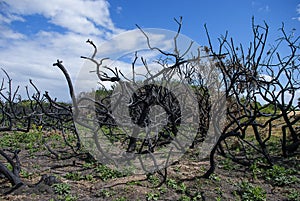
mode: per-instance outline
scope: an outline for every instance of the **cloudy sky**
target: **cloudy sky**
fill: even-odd
[[[295,34],[299,35],[300,19],[300,1],[291,0],[287,1],[257,0],[250,1],[246,0],[215,1],[189,0],[185,1],[173,0],[146,0],[142,1],[134,0],[54,0],[0,0],[0,67],[6,70],[13,80],[14,86],[20,85],[23,90],[31,78],[41,91],[49,91],[52,97],[57,97],[61,100],[69,100],[68,92],[64,78],[61,72],[51,65],[58,59],[62,60],[70,73],[73,80],[77,78],[80,71],[84,66],[84,62],[79,56],[90,56],[93,50],[84,42],[88,39],[94,40],[96,44],[100,44],[119,34],[136,28],[135,23],[144,28],[158,28],[176,31],[177,27],[172,18],[183,16],[183,22],[182,33],[194,40],[201,45],[208,45],[203,25],[206,23],[214,41],[227,30],[237,43],[248,44],[251,39],[251,19],[254,15],[256,23],[261,23],[265,20],[270,25],[270,43],[280,35],[278,29],[284,21],[286,31],[296,28]],[[6,76],[1,72],[1,78]],[[136,41],[132,40],[127,43]]]

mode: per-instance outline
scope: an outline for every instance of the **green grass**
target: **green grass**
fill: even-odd
[[[4,148],[7,147],[21,148],[30,149],[34,148],[38,142],[38,145],[42,143],[42,133],[37,131],[32,131],[27,133],[17,132],[11,132],[3,133],[1,137],[0,143],[0,147]]]

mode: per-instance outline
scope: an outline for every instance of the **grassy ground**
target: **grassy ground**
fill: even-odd
[[[197,161],[197,149],[190,150],[179,162],[169,167],[167,180],[161,187],[155,187],[161,182],[161,177],[159,174],[149,175],[137,175],[123,174],[98,163],[94,161],[84,152],[74,154],[69,147],[65,145],[61,134],[57,133],[44,133],[37,131],[33,131],[28,133],[0,133],[0,146],[4,149],[21,149],[19,155],[21,163],[21,178],[27,184],[11,194],[5,196],[2,194],[12,187],[7,180],[0,176],[0,191],[1,195],[0,200],[64,200],[68,201],[77,200],[113,200],[117,201],[130,200],[180,200],[184,201],[201,200],[300,200],[300,157],[299,153],[292,157],[287,159],[281,159],[276,160],[276,165],[271,169],[266,169],[259,166],[259,163],[255,163],[250,167],[244,167],[220,156],[216,156],[217,166],[215,173],[209,179],[199,178],[208,169],[209,165],[208,160]],[[55,176],[58,183],[49,186],[43,183],[35,185],[44,174]],[[57,154],[58,158],[49,152],[45,147],[46,142]]]

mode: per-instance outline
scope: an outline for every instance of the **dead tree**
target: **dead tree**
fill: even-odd
[[[27,99],[23,99],[19,93],[20,86],[17,86],[14,90],[12,80],[6,71],[3,70],[5,77],[2,81],[0,89],[0,114],[1,118],[0,123],[0,132],[9,132],[10,135],[14,135],[14,132],[29,132],[31,129],[40,127],[41,131],[58,130],[62,132],[65,142],[74,152],[80,148],[80,143],[75,126],[74,125],[72,113],[72,107],[69,105],[57,102],[56,99],[52,99],[48,93],[41,94],[35,84],[30,80],[31,87],[34,89],[35,93],[30,95],[28,87],[25,88],[27,96]],[[11,190],[5,193],[7,194],[12,192],[21,186],[26,185],[20,178],[19,174],[22,167],[18,155],[22,150],[15,149],[14,147],[0,147],[0,157],[4,160],[0,162],[0,174],[6,178],[13,186]],[[65,134],[66,133],[74,134],[77,138],[77,143],[75,146],[67,141]],[[5,164],[6,162],[10,164],[13,170],[9,170]],[[48,149],[51,148],[45,144]]]
[[[254,18],[252,27],[253,35],[253,40],[247,49],[240,45],[236,46],[233,41],[227,34],[219,39],[219,46],[214,49],[206,27],[207,34],[211,51],[215,58],[215,61],[221,70],[224,78],[227,103],[227,110],[226,114],[228,120],[221,136],[212,152],[210,157],[211,163],[211,167],[204,176],[207,177],[213,172],[215,166],[214,157],[217,151],[225,157],[229,157],[234,161],[247,166],[251,165],[258,158],[265,158],[268,163],[264,165],[272,165],[274,162],[274,153],[270,153],[268,146],[269,141],[272,136],[272,130],[275,126],[280,126],[282,130],[281,141],[282,156],[286,157],[290,154],[294,154],[299,146],[299,132],[296,131],[296,124],[300,118],[295,115],[295,111],[299,109],[299,105],[294,105],[296,98],[297,100],[296,92],[299,92],[300,86],[299,78],[300,74],[299,61],[299,36],[289,35],[284,31],[284,25],[281,29],[282,37],[277,40],[275,45],[272,45],[271,49],[267,49],[267,39],[269,28],[266,23],[262,26],[254,24]],[[274,106],[272,113],[266,113],[265,110],[270,105]],[[283,123],[279,125],[275,123],[279,118]],[[249,150],[253,150],[258,154],[250,154]],[[279,52],[283,47],[287,53]],[[264,105],[261,107],[258,101],[263,101]],[[254,139],[250,140],[253,135]]]
[[[91,72],[96,74],[100,84],[104,82],[117,83],[120,91],[122,95],[117,98],[111,93],[104,93],[104,91],[110,91],[103,86],[99,85],[105,96],[82,92],[79,96],[75,97],[72,81],[61,61],[57,61],[54,65],[60,68],[64,74],[68,82],[70,95],[71,95],[74,107],[74,120],[78,125],[89,129],[90,133],[88,138],[92,141],[102,161],[116,165],[118,161],[105,152],[105,147],[100,139],[103,135],[111,141],[121,142],[121,146],[126,150],[122,162],[127,162],[133,159],[139,160],[142,167],[147,173],[146,163],[143,159],[143,155],[150,155],[148,160],[157,172],[161,169],[155,156],[155,152],[165,145],[173,144],[175,150],[184,152],[193,142],[193,145],[203,142],[206,136],[210,119],[217,116],[209,117],[212,106],[211,101],[210,102],[212,90],[218,95],[220,77],[216,73],[214,69],[206,64],[215,65],[212,58],[202,47],[198,47],[195,55],[187,55],[192,47],[194,42],[187,43],[187,49],[181,51],[178,47],[177,40],[179,36],[182,24],[182,19],[178,20],[174,19],[179,27],[173,39],[174,45],[173,53],[152,45],[150,38],[146,32],[138,26],[139,31],[144,35],[149,50],[157,53],[161,56],[154,62],[161,67],[159,71],[153,72],[150,68],[147,60],[136,52],[132,62],[131,77],[129,77],[117,67],[108,66],[104,63],[109,58],[97,58],[98,48],[90,39],[86,42],[92,46],[94,51],[91,57],[81,57],[90,62],[95,66],[95,70]],[[165,87],[153,84],[156,79],[162,79],[164,84],[171,85],[182,94],[187,92],[179,88],[180,81],[168,81],[177,76],[182,79],[192,90],[198,108],[189,112],[191,118],[194,113],[200,112],[200,116],[197,124],[198,128],[194,132],[197,139],[196,144],[190,136],[180,133],[181,137],[190,140],[188,147],[175,137],[179,135],[177,130],[183,120],[181,108],[176,96]],[[149,109],[156,105],[162,107],[166,113],[166,122],[159,132],[153,136],[146,132],[143,138],[138,137],[143,133],[142,130],[150,125],[151,120],[149,116]],[[129,113],[127,116],[128,122],[121,124],[117,124],[114,120],[116,113],[121,112],[118,108],[119,100],[123,96],[128,94],[133,94],[128,97],[129,103],[127,101]],[[127,128],[123,128],[129,121],[137,126],[132,128],[132,132],[128,136]],[[144,69],[145,73],[141,74],[136,70],[137,62],[141,63]],[[212,79],[217,84],[214,89],[206,87]],[[110,98],[115,98],[117,102],[106,101]],[[167,157],[167,163],[172,153],[172,149]],[[137,79],[138,76],[143,77],[142,81]],[[142,82],[143,86],[139,88],[139,82]],[[218,122],[213,125],[217,127]],[[119,130],[115,127],[122,127]],[[214,105],[216,111],[216,105]]]

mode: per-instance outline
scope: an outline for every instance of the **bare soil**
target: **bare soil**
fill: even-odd
[[[209,166],[208,159],[201,161],[197,161],[197,149],[190,150],[181,160],[167,169],[167,181],[159,187],[156,187],[162,177],[158,174],[150,176],[144,175],[118,175],[115,171],[101,172],[101,165],[91,159],[89,155],[83,152],[75,154],[69,147],[65,146],[63,141],[57,140],[53,150],[61,156],[57,158],[52,154],[41,143],[35,147],[25,148],[19,153],[22,171],[20,175],[25,184],[10,194],[4,196],[4,193],[10,190],[12,186],[7,179],[0,177],[0,200],[17,200],[21,201],[32,200],[117,200],[210,200],[242,200],[241,182],[243,181],[252,185],[261,187],[266,193],[266,200],[288,200],[289,194],[299,192],[300,186],[299,182],[282,186],[277,186],[268,181],[258,172],[256,178],[251,169],[226,160],[218,155],[216,159],[217,163],[217,167],[214,174],[208,179],[201,178]],[[54,185],[49,185],[44,182],[39,182],[43,175],[54,176],[59,185],[63,184],[71,188],[66,192],[58,191]],[[282,160],[280,163],[285,166],[296,169],[299,174],[300,155],[296,155],[292,158]],[[300,175],[296,175],[299,179]]]

